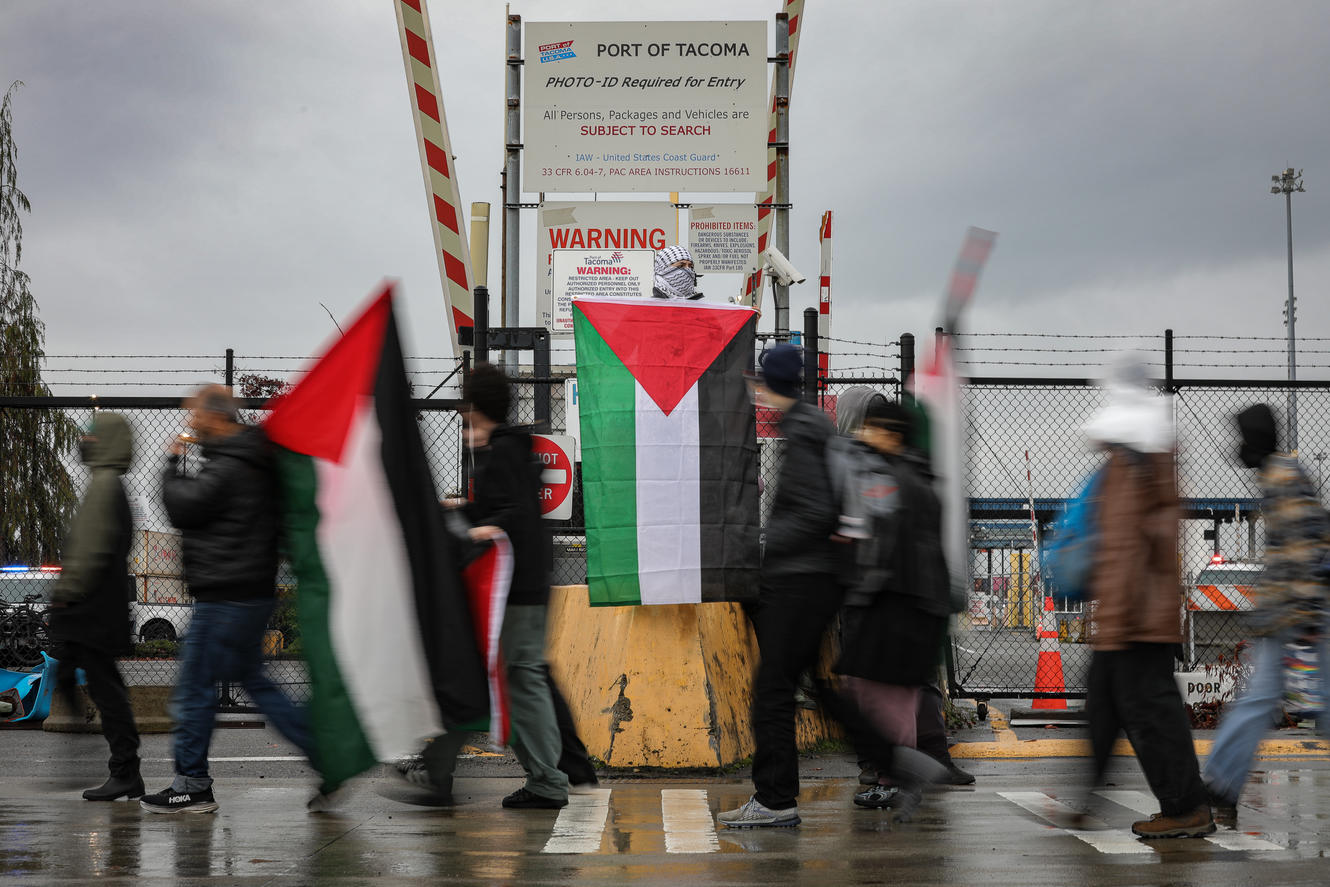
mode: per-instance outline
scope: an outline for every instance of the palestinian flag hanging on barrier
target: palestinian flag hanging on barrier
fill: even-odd
[[[655,300],[582,299],[573,303],[580,411],[583,497],[587,538],[587,572],[591,605],[680,604],[755,598],[757,592],[758,552],[758,461],[754,412],[743,373],[753,365],[756,313],[749,307]]]
[[[392,287],[386,286],[289,393],[274,400],[265,428],[278,450],[288,553],[296,578],[302,640],[312,686],[310,714],[317,766],[328,790],[375,764],[418,752],[426,739],[450,729],[483,728],[492,711],[486,667],[474,633],[472,611],[483,611],[489,624],[491,609],[469,606],[458,561],[450,545],[410,399],[392,306]],[[481,638],[497,637],[497,628],[487,624]]]

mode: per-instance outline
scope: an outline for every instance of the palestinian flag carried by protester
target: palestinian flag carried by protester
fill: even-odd
[[[743,374],[753,366],[756,313],[747,307],[645,299],[584,299],[573,302],[581,430],[583,500],[587,537],[587,571],[591,605],[677,604],[755,598],[758,566],[758,463],[754,411]]]
[[[393,307],[392,287],[388,284],[290,392],[274,400],[264,428],[278,448],[287,550],[296,579],[302,641],[312,686],[310,714],[317,766],[327,791],[378,762],[418,753],[427,738],[488,720],[491,708],[485,657],[480,650],[456,552],[450,544],[410,399]]]
[[[920,443],[928,454],[936,478],[935,487],[943,510],[942,542],[951,578],[953,608],[958,612],[964,609],[968,598],[970,557],[968,526],[969,516],[964,452],[966,444],[967,424],[955,356],[955,343],[962,314],[972,298],[979,276],[996,239],[996,233],[972,227],[967,230],[966,238],[951,277],[943,308],[943,332],[935,337],[932,350],[910,381],[910,390],[924,417],[924,428]]]

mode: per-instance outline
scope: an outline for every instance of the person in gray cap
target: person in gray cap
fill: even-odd
[[[751,799],[737,809],[718,814],[717,821],[730,828],[798,826],[798,756],[795,733],[795,693],[800,673],[815,665],[824,633],[840,607],[842,595],[835,575],[838,561],[832,538],[840,516],[832,496],[825,451],[835,432],[826,415],[798,398],[804,370],[802,349],[781,343],[762,354],[760,371],[752,382],[756,402],[778,412],[785,445],[770,518],[766,528],[759,600],[749,611],[759,648],[760,662],[754,682],[752,723],[756,748],[752,768],[755,791]]]
[[[691,255],[686,246],[676,245],[663,249],[655,254],[654,261],[653,297],[665,299],[695,300],[703,298],[703,293],[696,290],[697,276]]]

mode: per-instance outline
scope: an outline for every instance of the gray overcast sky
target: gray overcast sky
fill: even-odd
[[[1283,199],[1268,194],[1270,175],[1289,165],[1305,167],[1308,192],[1293,198],[1300,336],[1330,336],[1330,115],[1326,114],[1330,4],[1318,2],[865,2],[808,0],[792,103],[792,260],[807,273],[816,272],[818,215],[836,211],[834,336],[883,342],[928,329],[967,224],[1001,232],[970,318],[974,330],[1079,333],[1158,333],[1279,336],[1286,283]],[[32,201],[23,257],[48,328],[48,352],[307,354],[332,331],[320,302],[344,317],[384,275],[403,280],[410,354],[447,354],[446,327],[394,16],[389,2],[72,2],[68,0],[0,0],[0,82],[26,81],[14,102],[21,185]],[[434,1],[430,9],[463,201],[501,201],[504,3]],[[777,0],[676,0],[658,10],[619,2],[530,2],[512,4],[527,21],[632,18],[772,19]],[[523,236],[523,322],[534,321],[533,214],[528,212]],[[815,278],[794,290],[792,316],[816,302]],[[497,230],[490,276],[497,281]]]

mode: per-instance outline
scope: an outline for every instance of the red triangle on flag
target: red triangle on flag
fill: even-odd
[[[385,331],[392,311],[393,283],[386,283],[340,337],[334,340],[321,357],[317,359],[292,390],[273,399],[268,405],[271,411],[263,427],[273,442],[292,451],[339,463],[360,398],[372,392],[382,354]]]
[[[573,303],[574,310],[580,311],[661,410],[668,415],[740,330],[756,313],[751,309],[680,302],[645,300],[639,303],[580,300]]]

